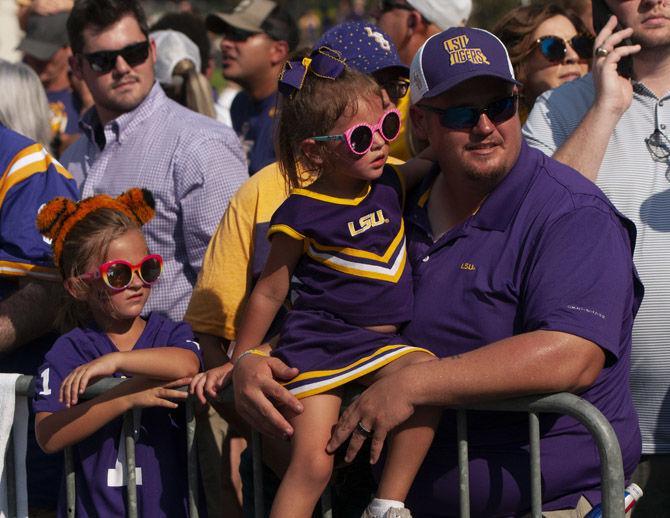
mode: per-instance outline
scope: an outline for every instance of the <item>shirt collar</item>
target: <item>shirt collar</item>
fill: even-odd
[[[540,152],[533,150],[522,140],[520,152],[516,162],[512,168],[483,202],[478,211],[473,217],[471,224],[478,228],[493,230],[504,231],[518,210],[538,170],[538,166],[542,156]]]
[[[504,231],[518,210],[538,170],[538,165],[541,160],[542,154],[530,148],[523,140],[519,155],[514,166],[484,201],[476,213],[469,221],[470,225],[481,229]],[[429,234],[430,227],[425,209],[433,183],[440,172],[439,167],[436,163],[434,168],[429,172],[413,194],[409,207],[409,216],[414,224],[418,224]]]
[[[90,141],[96,143],[100,149],[104,148],[106,138],[111,132],[115,136],[117,141],[122,142],[124,136],[151,116],[158,106],[164,103],[168,99],[158,82],[154,82],[153,86],[149,93],[141,103],[132,110],[123,114],[109,122],[103,127],[100,122],[95,106],[86,112],[82,117],[79,124],[82,131]]]

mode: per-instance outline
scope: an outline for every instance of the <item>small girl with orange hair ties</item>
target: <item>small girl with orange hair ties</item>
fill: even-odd
[[[135,452],[139,516],[188,516],[186,445],[183,409],[174,401],[186,399],[186,393],[176,390],[201,369],[201,353],[188,324],[173,322],[158,314],[140,317],[153,283],[160,279],[162,258],[149,252],[140,227],[154,216],[154,199],[148,190],[132,189],[116,198],[100,194],[76,203],[64,198],[56,198],[44,206],[36,218],[40,233],[51,240],[55,263],[62,275],[67,297],[61,308],[60,323],[65,333],[53,345],[38,373],[33,404],[37,439],[44,452],[52,453],[73,445],[76,488],[76,516],[126,516],[126,469],[122,414],[131,409],[142,409]],[[78,400],[88,385],[101,378],[109,376],[130,378],[114,388],[88,401]],[[66,516],[65,492],[61,487],[58,516]]]

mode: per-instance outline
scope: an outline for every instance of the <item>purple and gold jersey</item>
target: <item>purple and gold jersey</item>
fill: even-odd
[[[136,447],[136,469],[139,516],[166,517],[188,517],[187,462],[184,408],[182,404],[178,409],[148,408],[142,410]],[[76,487],[76,517],[126,516],[126,471],[124,438],[122,428],[122,418],[116,418],[73,447]],[[58,400],[60,385],[67,375],[78,366],[118,350],[104,333],[95,328],[77,328],[59,338],[46,356],[37,376],[33,406],[35,412],[58,412],[66,407]],[[133,350],[169,346],[191,350],[201,358],[199,347],[188,324],[174,322],[156,313],[151,313],[141,336]],[[58,517],[67,517],[65,490],[62,486],[59,502]],[[119,372],[114,377],[123,377]]]
[[[53,265],[50,243],[38,232],[35,223],[35,218],[41,206],[58,195],[74,199],[79,199],[78,189],[72,177],[59,162],[48,153],[42,145],[8,129],[0,124],[0,299],[8,296],[13,284],[7,286],[7,282],[10,278],[27,277],[58,282],[61,278]]]
[[[334,198],[305,189],[296,189],[274,214],[268,234],[283,233],[304,243],[304,253],[293,273],[290,298],[292,307],[285,320],[273,355],[301,372],[284,386],[298,398],[322,393],[361,377],[409,353],[416,352],[431,353],[424,349],[411,345],[399,335],[375,332],[365,327],[388,324],[401,325],[411,319],[413,302],[410,265],[407,261],[404,227],[402,216],[404,191],[401,178],[393,167],[387,165],[381,177],[371,184],[355,199]]]
[[[402,219],[403,201],[403,184],[395,168],[387,165],[381,177],[368,185],[360,195],[353,199],[343,199],[316,193],[306,189],[295,189],[273,216],[268,234],[282,233],[304,242],[304,253],[295,270],[291,285],[291,302],[293,310],[320,310],[328,312],[353,325],[364,326],[405,323],[411,319],[413,301],[410,266],[407,262],[404,224]]]

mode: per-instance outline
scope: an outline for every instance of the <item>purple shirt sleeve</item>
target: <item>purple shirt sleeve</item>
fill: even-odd
[[[166,345],[186,349],[192,351],[198,358],[200,365],[200,370],[204,369],[203,359],[199,343],[195,339],[194,334],[190,325],[183,322],[175,323],[175,327],[171,332],[169,340]]]
[[[529,331],[538,329],[560,331],[579,336],[595,343],[618,358],[622,355],[621,322],[628,316],[623,313],[630,307],[631,288],[629,280],[633,269],[630,244],[612,215],[595,207],[586,207],[571,212],[557,220],[543,233],[535,250],[535,259],[526,279],[525,298],[522,302],[524,326]]]
[[[69,336],[65,335],[57,340],[45,358],[44,362],[38,370],[38,374],[35,379],[35,394],[33,398],[33,412],[48,412],[53,413],[67,408],[59,399],[60,386],[69,373],[84,362],[76,353],[77,347]]]

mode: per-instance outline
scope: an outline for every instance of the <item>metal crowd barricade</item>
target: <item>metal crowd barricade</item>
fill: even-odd
[[[515,412],[529,412],[530,475],[531,479],[531,518],[542,518],[541,501],[540,432],[538,413],[552,413],[568,415],[574,418],[584,425],[594,438],[599,451],[601,462],[601,485],[603,517],[608,518],[624,518],[624,477],[622,457],[617,437],[611,425],[598,409],[578,396],[568,393],[559,393],[543,396],[533,396],[474,405],[457,410],[457,440],[459,471],[460,518],[470,518],[468,449],[467,434],[467,410],[476,410]],[[252,437],[252,446],[254,477],[254,518],[264,518],[260,433],[254,431]],[[332,514],[329,489],[321,498],[322,518],[330,518]]]
[[[138,518],[136,477],[135,464],[135,443],[138,436],[141,414],[141,410],[135,409],[124,414],[123,428],[126,453],[126,484],[128,508],[127,513],[129,518]],[[189,397],[186,402],[187,468],[189,503],[190,518],[199,518],[198,508],[197,453],[195,447],[195,398]],[[76,491],[74,467],[72,449],[68,447],[64,450],[67,505],[67,517],[71,518],[75,517],[75,505]],[[87,388],[82,398],[89,399],[97,396],[123,382],[122,378],[107,378],[99,381]],[[34,377],[25,375],[17,378],[15,391],[18,396],[32,397],[34,393]],[[11,474],[7,479],[8,510],[10,518],[14,518],[16,514],[16,496],[15,477]],[[7,467],[7,473],[13,474],[16,460],[12,441],[10,436],[5,460]]]

